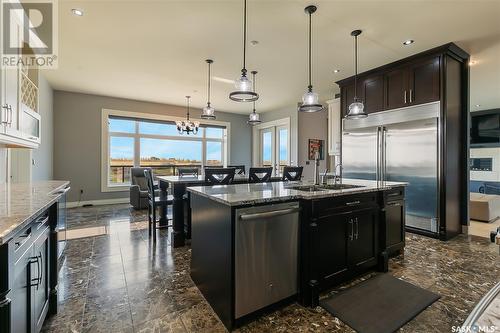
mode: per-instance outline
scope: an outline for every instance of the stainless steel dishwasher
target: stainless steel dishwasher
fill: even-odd
[[[299,206],[297,202],[236,209],[235,244],[235,317],[238,318],[284,299],[297,293],[298,267],[298,250]]]

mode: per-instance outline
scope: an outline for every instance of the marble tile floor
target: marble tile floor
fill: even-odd
[[[68,224],[74,239],[68,241],[65,258],[59,276],[59,313],[46,321],[42,332],[225,332],[225,329],[189,277],[190,247],[171,249],[165,230],[159,233],[156,246],[152,246],[148,239],[146,213],[134,211],[127,205],[111,205],[95,207],[68,209]],[[500,257],[496,246],[481,238],[461,236],[447,242],[443,242],[407,233],[407,247],[404,255],[391,259],[390,272],[397,277],[440,294],[442,298],[401,328],[400,332],[451,332],[453,326],[460,325],[481,297],[500,280]],[[239,328],[237,332],[355,332],[346,325],[320,308],[304,308],[297,304],[292,304]],[[329,293],[335,293],[370,276],[370,274],[348,284],[340,286]],[[88,228],[100,228],[101,232],[93,233],[89,236]]]

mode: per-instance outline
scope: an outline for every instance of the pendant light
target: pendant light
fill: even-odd
[[[312,76],[311,54],[312,44],[311,46],[312,22],[312,14],[317,11],[317,7],[313,5],[305,7],[305,11],[309,16],[309,33],[308,56],[308,64],[309,80],[308,91],[303,95],[302,100],[302,104],[299,106],[298,111],[303,112],[318,112],[323,110],[323,106],[319,102],[319,98],[318,94],[313,92],[313,89],[311,76]]]
[[[214,119],[216,118],[215,113],[214,115],[215,110],[211,105],[210,99],[211,95],[211,65],[214,61],[210,59],[207,59],[206,62],[208,65],[208,86],[207,101],[207,105],[203,108],[201,116],[202,119]]]
[[[261,121],[258,113],[256,113],[255,101],[253,101],[253,109],[252,113],[250,113],[248,122],[247,123],[251,125],[255,125],[261,123]],[[255,92],[256,79],[255,77],[257,73],[255,70],[251,72],[253,81],[253,92]]]
[[[241,71],[241,76],[235,82],[236,90],[230,93],[229,96],[230,99],[237,102],[251,102],[257,100],[259,97],[259,95],[252,91],[252,82],[247,78],[246,61],[246,32],[247,6],[247,2],[248,1],[244,0],[244,18],[243,41],[243,67]]]
[[[178,129],[179,134],[187,134],[187,135],[191,134],[196,135],[198,132],[199,126],[199,122],[192,122],[190,119],[190,97],[192,96],[186,96],[187,102],[187,116],[185,121],[176,121],[177,131]]]
[[[345,118],[351,119],[355,119],[366,118],[368,115],[364,111],[364,105],[361,99],[358,98],[357,93],[357,85],[358,63],[358,45],[357,40],[358,36],[362,33],[362,30],[355,30],[351,32],[351,36],[353,36],[355,40],[355,53],[354,51],[355,59],[355,65],[354,88],[354,97],[353,101],[349,106],[349,111]]]

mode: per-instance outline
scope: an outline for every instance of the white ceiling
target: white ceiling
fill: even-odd
[[[233,80],[240,75],[242,51],[242,1],[235,0],[213,1],[59,1],[59,69],[45,70],[44,74],[55,89],[89,93],[179,105],[185,105],[185,95],[192,95],[192,105],[202,107],[206,101],[206,58],[214,59],[212,76]],[[360,71],[364,71],[449,42],[454,42],[469,52],[477,64],[471,67],[471,110],[500,107],[500,1],[354,1],[328,1],[314,1],[319,9],[313,17],[313,85],[323,101],[331,98],[338,89],[334,81],[353,75],[353,42],[349,32],[358,28],[364,30],[359,39]],[[248,0],[248,40],[259,40],[258,46],[248,46],[247,69],[258,70],[257,87],[260,97],[257,108],[261,112],[284,108],[295,108],[307,86],[307,16],[302,9],[311,2],[300,0]],[[237,103],[229,100],[228,95],[233,88],[232,84],[213,80],[212,103],[216,110],[248,114],[251,108],[250,103]],[[84,17],[76,17],[71,12],[72,8],[84,9]],[[416,41],[410,46],[403,46],[402,41],[410,38]],[[340,73],[334,74],[333,69],[341,69]]]

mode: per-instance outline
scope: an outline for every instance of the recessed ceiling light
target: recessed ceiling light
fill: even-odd
[[[478,62],[474,60],[470,60],[469,63],[470,66],[476,65],[477,63]]]
[[[476,104],[475,107],[480,107],[481,105],[480,104]]]
[[[249,42],[251,43],[250,44],[254,46],[260,43],[259,42],[258,40],[253,40]]]
[[[409,40],[405,40],[403,43],[404,46],[409,45],[414,43],[414,40],[410,39]]]
[[[83,16],[84,14],[83,10],[74,8],[72,9],[71,10],[71,11],[74,15],[79,16]]]
[[[333,73],[339,73],[340,71],[340,69],[337,69],[333,70]]]

